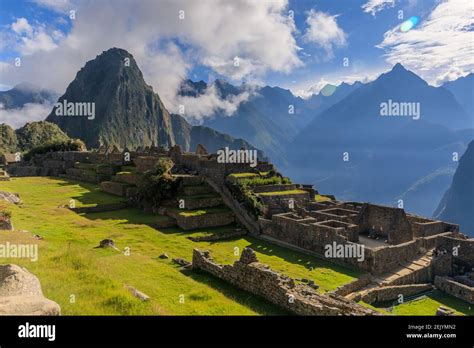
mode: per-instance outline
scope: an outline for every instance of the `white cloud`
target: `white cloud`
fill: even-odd
[[[363,9],[365,13],[370,13],[374,16],[375,16],[377,12],[381,11],[388,7],[394,7],[395,3],[395,0],[369,0],[368,2],[363,5],[362,6],[362,10]]]
[[[2,83],[12,85],[25,80],[62,92],[73,79],[76,73],[85,63],[103,51],[113,47],[124,48],[133,54],[144,75],[146,82],[153,86],[170,110],[176,105],[176,95],[182,79],[186,77],[193,66],[203,64],[216,73],[235,80],[256,80],[269,71],[288,72],[302,64],[298,56],[298,48],[294,35],[296,29],[293,21],[287,15],[287,0],[265,1],[258,2],[249,0],[235,1],[220,0],[199,2],[192,0],[167,1],[164,6],[163,2],[142,0],[132,1],[83,1],[75,3],[76,17],[68,34],[63,37],[51,31],[49,35],[52,41],[41,35],[21,41],[23,52],[31,55],[22,57],[22,69],[10,68],[2,77]],[[60,10],[66,10],[72,6],[68,1],[35,0],[40,4]],[[240,59],[239,67],[234,67],[234,59],[237,55]],[[184,11],[184,19],[179,18],[180,11]],[[172,43],[177,38],[180,45]]]
[[[308,27],[303,37],[304,41],[314,43],[323,48],[326,52],[327,58],[332,58],[334,48],[342,47],[346,45],[346,34],[338,25],[336,19],[337,15],[333,16],[323,12],[312,10],[309,11],[306,21]]]
[[[41,120],[45,119],[51,111],[53,105],[48,104],[27,103],[23,107],[14,109],[4,109],[0,106],[0,123],[6,123],[14,128],[18,128],[29,122]]]
[[[428,17],[417,27],[406,32],[401,32],[397,26],[384,34],[384,39],[378,46],[386,51],[386,60],[392,64],[399,62],[419,75],[428,82],[435,85],[445,81],[474,71],[474,54],[473,37],[474,17],[472,7],[472,0],[445,0],[437,5]]]
[[[36,26],[31,25],[26,18],[19,18],[11,24],[11,30],[17,36],[13,39],[11,35],[5,34],[10,41],[15,41],[16,49],[23,55],[30,55],[38,51],[52,51],[57,46],[53,38],[54,36],[58,41],[62,36],[62,32],[55,30],[53,33],[53,37],[48,34],[44,25],[40,24]]]
[[[255,92],[251,89],[249,89],[237,95],[232,95],[224,99],[219,96],[216,86],[213,84],[208,86],[203,94],[197,98],[185,96],[177,96],[177,103],[184,106],[185,111],[184,116],[192,119],[192,121],[199,123],[205,118],[211,116],[216,112],[219,112],[220,116],[231,116],[236,111],[240,104],[248,100],[250,96]]]
[[[24,34],[31,35],[32,35],[33,31],[33,29],[26,19],[24,18],[18,18],[15,22],[11,24],[11,29],[16,33],[20,35]]]
[[[74,7],[72,3],[72,1],[66,0],[34,0],[32,1],[41,6],[49,8],[58,12],[65,12],[66,10],[70,10]]]

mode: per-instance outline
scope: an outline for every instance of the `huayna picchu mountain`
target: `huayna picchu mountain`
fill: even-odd
[[[192,137],[200,137],[204,131],[208,136],[206,145],[210,151],[214,151],[223,146],[227,146],[231,148],[244,147],[253,149],[254,147],[241,139],[236,139],[210,129],[202,129],[196,130],[185,119],[178,115],[170,115],[160,98],[146,82],[133,56],[125,50],[118,48],[111,48],[87,63],[77,74],[58,101],[63,106],[62,110],[55,106],[46,120],[55,123],[71,137],[83,140],[88,147],[96,148],[102,145],[106,147],[114,146],[133,149],[142,146],[161,145],[169,147],[178,143],[186,151],[197,142]],[[94,115],[85,113],[77,114],[78,110],[94,111]],[[72,115],[66,112],[70,106],[72,111]],[[83,105],[82,110],[75,105]]]

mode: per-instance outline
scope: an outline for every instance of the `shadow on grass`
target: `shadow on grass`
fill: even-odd
[[[234,286],[229,284],[224,281],[213,276],[200,271],[190,270],[181,270],[181,273],[198,282],[210,287],[219,292],[229,299],[247,307],[259,314],[264,315],[290,315],[292,314],[280,308],[266,300],[243,290],[239,289]]]
[[[58,178],[54,178],[61,181],[58,186],[78,186],[87,191],[83,193],[83,194],[71,197],[72,199],[76,200],[84,205],[103,204],[122,202],[127,201],[122,197],[116,196],[102,191],[97,184],[78,181],[70,179]]]
[[[197,234],[217,234],[220,232],[227,231],[235,226],[227,226],[212,228],[205,228],[188,231],[184,231],[178,227],[162,228],[157,227],[157,223],[161,220],[169,218],[154,214],[146,213],[137,208],[128,208],[118,210],[103,212],[82,214],[89,220],[125,220],[120,222],[120,224],[125,224],[146,225],[154,229],[158,229],[160,233],[181,236],[191,236]],[[233,237],[223,240],[209,241],[211,245],[217,243],[230,241],[243,238],[250,243],[249,247],[260,253],[270,256],[276,256],[287,262],[303,266],[309,270],[319,268],[327,268],[339,273],[354,277],[359,277],[363,273],[353,269],[348,268],[311,256],[306,255],[260,240],[247,236]],[[89,191],[79,196],[74,198],[84,204],[103,203],[109,203],[114,200],[119,202],[121,197],[117,197],[100,191],[98,185],[71,180],[64,180],[60,185],[78,185]]]
[[[453,296],[443,293],[440,291],[436,290],[432,293],[428,297],[444,305],[452,308],[459,312],[467,315],[474,316],[474,306]]]

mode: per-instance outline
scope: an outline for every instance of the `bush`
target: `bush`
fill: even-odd
[[[140,198],[145,201],[152,204],[154,206],[158,206],[164,199],[168,199],[173,197],[177,194],[178,184],[175,178],[171,174],[171,168],[173,167],[173,163],[170,159],[164,158],[160,158],[154,169],[145,173],[141,182],[138,188]]]
[[[84,144],[81,140],[77,139],[71,139],[63,141],[54,141],[48,142],[43,145],[34,148],[27,152],[24,156],[24,160],[30,160],[34,155],[48,153],[48,152],[69,151],[84,151],[86,148]]]
[[[250,189],[246,185],[242,185],[240,182],[232,183],[227,181],[226,184],[234,198],[252,215],[257,219],[263,214],[263,210],[264,206],[263,203],[257,195]]]

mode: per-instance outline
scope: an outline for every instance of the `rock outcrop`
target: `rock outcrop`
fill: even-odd
[[[4,265],[0,265],[0,315],[60,315],[60,307],[57,303],[45,298],[42,292],[40,283],[38,278],[24,268],[13,264],[8,264]]]

